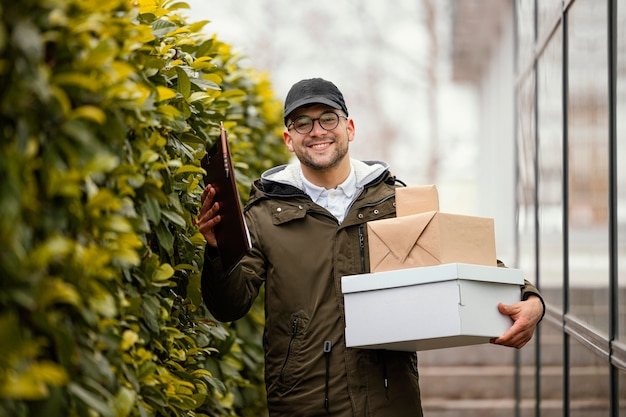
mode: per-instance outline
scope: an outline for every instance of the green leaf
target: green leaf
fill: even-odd
[[[204,79],[208,76],[203,76],[203,78],[194,78],[190,79],[191,83],[195,85],[199,88],[203,90],[221,90],[219,84],[209,79]]]
[[[187,224],[184,218],[182,217],[178,214],[174,212],[167,210],[163,210],[162,213],[166,218],[176,225],[184,228]]]
[[[153,35],[157,38],[161,38],[167,35],[172,30],[176,28],[175,24],[165,19],[160,19],[155,21],[152,25],[153,31]],[[157,15],[163,15],[168,13],[168,11],[163,9],[157,8],[153,8],[150,13],[153,13]],[[141,2],[143,11],[144,5],[150,2]]]
[[[95,290],[91,295],[88,301],[90,308],[94,310],[97,313],[107,318],[111,318],[115,317],[118,312],[117,306],[115,300],[112,294],[108,293],[104,288],[96,284],[92,284]]]
[[[176,67],[177,77],[178,78],[177,87],[178,92],[186,99],[188,99],[191,93],[191,84],[188,76],[184,69],[180,68],[181,67]]]
[[[159,309],[160,305],[156,297],[147,295],[142,297],[142,301],[141,308],[144,314],[144,318],[147,324],[152,331],[158,331],[160,326],[158,318]]]
[[[115,411],[115,417],[126,417],[132,414],[133,407],[137,400],[138,393],[135,391],[122,386],[118,391],[115,397],[115,400],[112,405]]]
[[[151,222],[155,224],[159,223],[161,219],[161,211],[160,206],[158,202],[155,198],[146,198],[144,202],[144,207],[147,215]]]
[[[11,38],[11,41],[15,43],[15,47],[22,51],[27,58],[33,62],[35,62],[43,57],[43,47],[44,43],[41,37],[41,30],[30,20],[24,19],[12,23],[14,24],[13,31]]]
[[[78,398],[88,406],[99,413],[105,417],[114,417],[114,411],[109,407],[107,402],[92,392],[75,383],[70,383],[68,387],[68,391],[72,394]]]

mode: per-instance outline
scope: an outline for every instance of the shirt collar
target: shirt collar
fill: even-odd
[[[354,195],[356,191],[356,177],[353,168],[351,164],[350,172],[346,180],[337,186],[336,189],[342,191],[346,198],[351,199]],[[305,193],[309,195],[313,201],[317,201],[319,198],[327,189],[323,187],[318,186],[312,183],[306,179],[301,170],[301,177],[303,182],[303,186]]]

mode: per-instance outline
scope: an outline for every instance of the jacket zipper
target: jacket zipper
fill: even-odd
[[[298,326],[298,317],[294,317],[292,323],[292,331],[288,346],[287,352],[280,374],[280,382],[284,384],[284,375],[286,366],[289,360],[293,343],[297,334]]]
[[[364,225],[360,224],[358,228],[359,242],[360,257],[361,265],[361,273],[366,273],[365,254],[365,246]]]
[[[325,391],[324,406],[327,412],[329,411],[329,388],[330,366],[330,356],[332,348],[332,343],[330,340],[326,340],[323,346],[323,350],[325,358],[326,369],[325,380]]]

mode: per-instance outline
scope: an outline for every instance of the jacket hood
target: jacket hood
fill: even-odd
[[[303,187],[300,164],[297,162],[275,167],[264,172],[261,177],[261,182],[265,184],[269,181],[276,182],[294,187],[303,191]],[[352,167],[355,174],[357,188],[362,188],[366,186],[372,181],[380,176],[384,172],[388,170],[389,166],[386,162],[380,161],[361,161],[354,159],[350,159]]]

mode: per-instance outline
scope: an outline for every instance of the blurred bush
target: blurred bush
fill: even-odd
[[[218,133],[220,121],[228,128],[242,196],[247,197],[250,180],[267,168],[288,159],[282,143],[281,104],[275,99],[267,76],[240,65],[241,59],[225,43],[201,33],[207,21],[189,23],[181,12],[186,4],[160,0],[26,0],[10,2],[0,2],[0,345],[0,416],[258,416],[266,414],[262,373],[263,308],[259,301],[247,318],[229,326],[214,321],[201,302],[200,283],[204,241],[193,221],[200,208],[202,170],[198,163]]]

